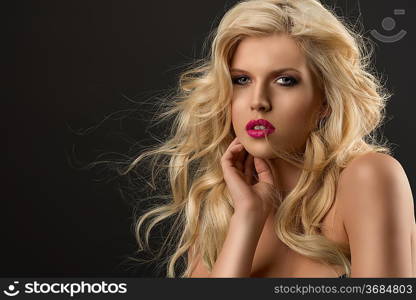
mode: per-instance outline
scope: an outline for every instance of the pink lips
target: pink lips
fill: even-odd
[[[246,126],[246,130],[248,134],[249,135],[254,138],[261,138],[274,132],[275,130],[274,126],[271,123],[264,119],[260,119],[256,120],[252,120],[248,122]],[[257,125],[261,125],[265,127],[267,129],[255,129],[253,128]]]

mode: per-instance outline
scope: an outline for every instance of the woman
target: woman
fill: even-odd
[[[238,3],[225,14],[215,32],[210,55],[198,65],[181,74],[175,106],[163,115],[176,115],[170,138],[159,147],[142,154],[131,162],[123,174],[127,174],[143,158],[155,155],[154,165],[164,155],[169,158],[168,170],[172,197],[171,201],[151,209],[138,219],[136,229],[139,244],[142,251],[140,228],[148,217],[155,218],[146,231],[146,244],[150,230],[159,222],[174,215],[177,220],[171,228],[178,238],[173,254],[168,257],[167,277],[175,277],[175,265],[181,257],[187,262],[181,277],[364,277],[414,277],[416,272],[416,229],[412,194],[405,172],[386,145],[377,140],[374,132],[382,123],[388,96],[375,76],[371,74],[370,56],[361,37],[316,0],[252,0]]]

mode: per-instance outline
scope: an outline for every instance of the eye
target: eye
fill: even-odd
[[[288,76],[281,76],[276,80],[280,85],[285,86],[293,86],[297,84],[298,82],[294,77]],[[247,84],[245,84],[249,78],[246,76],[239,76],[237,77],[233,77],[232,79],[232,83],[235,84],[243,86]]]
[[[232,83],[234,84],[241,85],[245,85],[244,83],[244,79],[243,81],[240,81],[241,78],[246,78],[246,79],[249,77],[245,76],[241,76],[237,77],[233,77],[232,79]]]
[[[277,81],[281,80],[283,81],[280,81],[280,84],[284,86],[292,86],[297,84],[299,82],[293,77],[287,76],[283,76],[279,78],[278,77]]]

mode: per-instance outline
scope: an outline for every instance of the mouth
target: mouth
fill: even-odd
[[[247,123],[246,128],[248,135],[254,138],[261,138],[274,132],[275,131],[275,127],[268,121],[264,119],[260,119],[256,120],[252,120]]]

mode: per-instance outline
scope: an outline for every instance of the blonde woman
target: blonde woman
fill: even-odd
[[[408,180],[400,163],[393,157],[387,144],[376,139],[375,131],[382,123],[388,96],[379,80],[371,73],[370,55],[360,34],[316,0],[252,0],[238,3],[226,12],[212,36],[210,54],[182,74],[173,107],[162,115],[175,116],[169,140],[133,159],[122,173],[127,175],[143,158],[153,156],[153,167],[162,168],[155,162],[163,156],[169,160],[167,166],[171,195],[170,201],[147,211],[137,219],[136,230],[140,251],[147,247],[150,231],[159,222],[174,215],[175,221],[167,240],[176,235],[175,243],[165,243],[174,250],[167,258],[167,277],[414,277],[416,270],[416,230],[413,199]],[[145,232],[146,241],[143,245],[141,229],[149,217],[152,221]],[[176,274],[175,265],[183,266],[183,272]]]

